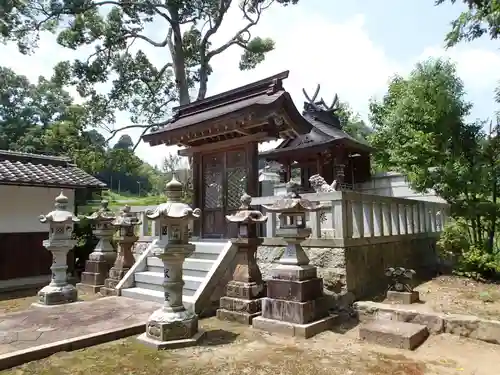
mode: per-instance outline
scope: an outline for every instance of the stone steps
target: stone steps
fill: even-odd
[[[191,257],[185,259],[183,267],[183,279],[184,283],[183,292],[183,301],[188,309],[196,302],[196,299],[201,293],[207,280],[213,275],[214,271],[218,266],[218,260],[219,256],[227,246],[229,242],[209,242],[202,241],[193,243],[195,246],[195,251]],[[164,292],[163,285],[164,274],[163,263],[159,258],[149,255],[146,259],[146,267],[134,273],[134,287],[121,290],[121,296],[142,300],[162,303],[164,300]]]
[[[387,347],[402,349],[414,350],[418,347],[426,340],[429,335],[429,332],[426,326],[418,324],[389,320],[374,320],[360,326],[359,333],[359,337],[367,342]]]

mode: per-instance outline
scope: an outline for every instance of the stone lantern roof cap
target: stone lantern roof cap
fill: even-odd
[[[85,217],[88,219],[94,221],[111,221],[115,219],[116,217],[114,213],[108,208],[109,202],[106,200],[101,200],[100,204],[100,208],[89,216]]]
[[[232,215],[226,215],[226,221],[233,223],[262,223],[266,222],[268,218],[261,213],[260,211],[256,210],[251,210],[250,207],[252,197],[246,193],[240,198],[241,204],[239,211]]]
[[[80,221],[73,213],[67,210],[67,207],[69,200],[63,193],[62,189],[60,193],[55,199],[55,210],[52,211],[45,215],[40,215],[39,219],[41,223],[52,222],[56,223],[60,223],[69,222],[76,223]]]
[[[176,219],[198,219],[201,214],[201,210],[198,208],[193,209],[187,204],[182,201],[183,189],[183,185],[173,176],[171,181],[166,186],[166,196],[168,200],[167,202],[161,204],[154,209],[146,212],[146,216],[150,219],[154,220],[159,218]]]
[[[129,205],[125,205],[120,211],[120,213],[115,219],[112,223],[113,226],[120,227],[129,227],[142,224],[142,222],[135,214],[131,212],[131,208]]]
[[[291,213],[308,212],[312,212],[317,211],[323,208],[321,204],[301,197],[298,192],[300,188],[299,184],[290,180],[287,184],[287,194],[282,198],[278,200],[271,205],[264,205],[265,209],[273,212],[284,213],[286,212]]]

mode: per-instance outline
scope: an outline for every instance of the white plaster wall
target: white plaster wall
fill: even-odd
[[[355,190],[363,193],[376,195],[397,197],[401,198],[414,199],[433,202],[446,203],[443,199],[437,196],[434,191],[431,190],[426,193],[417,193],[410,188],[405,176],[399,173],[393,172],[384,172],[372,176],[371,180],[361,184],[357,184]]]
[[[367,182],[355,185],[355,191],[367,194],[386,196],[393,197],[412,199],[427,201],[431,202],[446,203],[443,199],[437,196],[432,190],[423,194],[413,191],[410,187],[404,175],[394,172],[384,172],[372,176],[371,180]],[[285,195],[286,193],[286,187],[283,183],[274,185],[274,195],[278,196]],[[273,194],[266,190],[266,194],[264,194],[264,188],[262,196],[269,196]]]
[[[0,233],[48,232],[48,226],[39,222],[39,216],[48,213],[54,209],[55,199],[60,193],[62,189],[56,188],[32,187],[5,185],[0,185]],[[74,212],[74,190],[70,189],[64,189],[63,192],[69,199],[68,211]]]

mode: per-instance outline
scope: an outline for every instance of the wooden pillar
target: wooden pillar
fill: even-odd
[[[246,193],[251,196],[254,197],[258,196],[259,190],[259,183],[258,168],[259,170],[258,161],[258,142],[252,142],[246,144],[245,148],[247,165],[248,167],[247,172],[247,176],[246,183],[247,181]]]
[[[192,208],[199,208],[203,211],[204,207],[203,192],[203,167],[202,163],[203,161],[202,154],[198,153],[194,153],[192,161],[192,181],[193,191]],[[203,214],[202,215],[201,220],[195,220],[193,224],[193,236],[202,238]]]
[[[335,154],[334,165],[334,179],[339,183],[344,183],[345,172],[345,168],[347,160],[347,155],[345,149],[342,147],[338,147]]]
[[[323,156],[320,154],[318,154],[316,161],[316,174],[318,174],[321,176],[323,176]]]
[[[291,162],[289,160],[288,163],[286,165],[286,178],[285,182],[289,182],[291,180],[292,172]]]

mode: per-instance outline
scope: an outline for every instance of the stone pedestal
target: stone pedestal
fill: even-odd
[[[409,292],[403,291],[404,292],[399,291],[395,291],[389,290],[386,296],[388,301],[398,304],[411,304],[419,302],[419,295],[418,291],[413,291]]]
[[[308,266],[281,266],[276,268],[273,273],[273,279],[267,280],[267,297],[262,299],[262,316],[254,319],[252,324],[254,328],[295,336],[308,338],[332,327],[334,317],[329,316],[327,299],[323,295],[323,281],[316,274],[316,267]]]
[[[134,233],[134,229],[136,226],[141,224],[141,222],[131,211],[130,206],[126,205],[112,225],[119,230],[119,236],[117,239],[118,246],[116,259],[113,266],[109,271],[109,276],[104,282],[104,287],[101,287],[100,292],[104,296],[118,295],[118,292],[115,287],[135,263],[135,259],[132,252],[132,247],[138,238]]]
[[[226,285],[226,295],[220,299],[220,307],[217,311],[217,319],[235,321],[244,324],[250,325],[253,319],[261,314],[261,298],[265,295],[264,285],[261,273],[256,260],[256,254],[258,246],[262,243],[261,239],[257,237],[257,224],[264,223],[268,220],[260,211],[250,209],[251,197],[245,193],[241,198],[241,205],[238,212],[233,215],[226,216],[226,220],[230,223],[236,223],[238,226],[238,238],[232,239],[233,246],[237,246],[236,265],[233,275],[233,279]]]
[[[116,258],[116,254],[111,243],[115,229],[111,224],[115,219],[115,215],[107,208],[108,202],[102,200],[100,209],[87,218],[92,222],[95,228],[93,232],[99,241],[94,250],[89,256],[89,258],[86,262],[85,270],[81,276],[81,282],[77,284],[77,288],[82,291],[88,293],[98,293],[108,275],[108,273]]]
[[[323,280],[317,277],[316,267],[309,265],[309,260],[300,243],[310,235],[311,229],[305,227],[305,211],[317,211],[321,206],[300,197],[297,192],[298,186],[289,183],[288,190],[288,195],[271,206],[266,206],[266,209],[280,213],[280,227],[277,233],[288,244],[277,265],[272,271],[272,279],[267,280],[267,297],[262,299],[262,316],[254,318],[252,324],[254,328],[295,336],[310,337],[332,327],[333,319],[328,312],[328,304],[323,294]]]
[[[114,295],[118,295],[116,288],[116,286],[131,268],[135,262],[135,259],[132,253],[131,249],[137,238],[136,236],[135,239],[130,239],[126,242],[121,239],[118,239],[118,252],[116,260],[114,265],[109,271],[109,276],[104,282],[104,287],[101,286],[100,293],[106,296]]]
[[[50,284],[41,289],[38,293],[38,303],[45,305],[56,305],[78,301],[78,292],[74,285],[67,283],[67,266],[66,259],[69,248],[64,249],[48,246],[44,240],[44,245],[53,255],[53,265],[51,266],[52,278]]]
[[[182,279],[182,266],[186,254],[190,255],[194,250],[194,245],[179,245],[175,247],[171,245],[168,249],[163,249],[160,241],[157,249],[153,249],[153,254],[163,260],[164,266],[164,277],[165,299],[164,306],[154,312],[150,317],[146,325],[146,332],[138,337],[138,340],[148,345],[159,349],[176,348],[195,345],[200,340],[204,333],[198,330],[198,316],[193,312],[185,309],[182,300],[182,290],[184,283]]]
[[[67,259],[68,252],[76,245],[76,240],[71,239],[74,224],[80,220],[67,210],[68,198],[61,193],[56,199],[55,210],[46,215],[40,216],[40,222],[45,223],[49,223],[49,238],[43,241],[43,246],[52,253],[53,259],[53,263],[51,267],[52,274],[52,278],[50,283],[38,292],[38,303],[42,305],[56,305],[78,301],[78,293],[74,285],[68,283],[68,279],[67,270],[68,270]]]
[[[152,250],[152,254],[162,260],[164,265],[164,305],[150,316],[146,325],[146,332],[138,337],[139,341],[145,344],[159,349],[176,348],[194,345],[203,337],[205,332],[198,330],[198,316],[192,311],[186,310],[182,300],[183,296],[182,291],[184,283],[183,278],[183,260],[194,252],[195,246],[188,243],[188,225],[195,218],[199,218],[200,212],[199,208],[194,210],[181,201],[183,193],[181,184],[174,178],[166,185],[167,202],[158,206],[154,211],[146,214],[148,218],[155,221],[161,227],[159,239]]]

